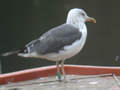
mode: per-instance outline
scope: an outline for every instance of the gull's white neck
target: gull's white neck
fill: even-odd
[[[87,29],[86,25],[84,21],[80,21],[79,17],[73,17],[73,14],[72,16],[68,14],[68,15],[67,19],[66,24],[70,24],[76,27],[77,28],[79,28],[79,31],[82,32],[82,38],[81,36],[82,44],[83,46],[85,42],[87,37]]]
[[[72,15],[68,15],[66,22],[66,24],[70,24],[76,27],[77,28],[79,28],[79,31],[84,32],[88,33],[87,32],[87,30],[86,25],[84,21],[80,21],[79,17],[73,17],[73,15],[71,16]]]

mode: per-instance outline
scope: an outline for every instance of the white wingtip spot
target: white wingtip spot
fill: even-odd
[[[34,53],[30,53],[22,54],[24,53],[19,53],[18,56],[25,57],[37,57],[35,58],[39,57],[37,53],[33,52]]]

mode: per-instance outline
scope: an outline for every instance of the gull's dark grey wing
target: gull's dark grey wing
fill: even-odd
[[[42,55],[50,53],[55,53],[60,52],[58,51],[64,49],[64,46],[70,45],[77,40],[81,38],[82,33],[80,32],[79,32],[78,28],[75,27],[71,25],[67,24],[63,24],[50,30],[44,34],[38,39],[34,40],[28,44],[26,46],[28,50],[28,53],[35,52]]]

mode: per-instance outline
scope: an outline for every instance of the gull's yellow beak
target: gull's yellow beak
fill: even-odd
[[[94,18],[90,17],[89,16],[86,20],[86,22],[96,23],[96,20]]]

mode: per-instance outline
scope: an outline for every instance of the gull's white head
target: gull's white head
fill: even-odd
[[[96,23],[96,20],[93,18],[89,17],[83,9],[75,8],[73,9],[72,9],[68,12],[67,21],[66,23],[71,24],[76,24],[88,22]]]

